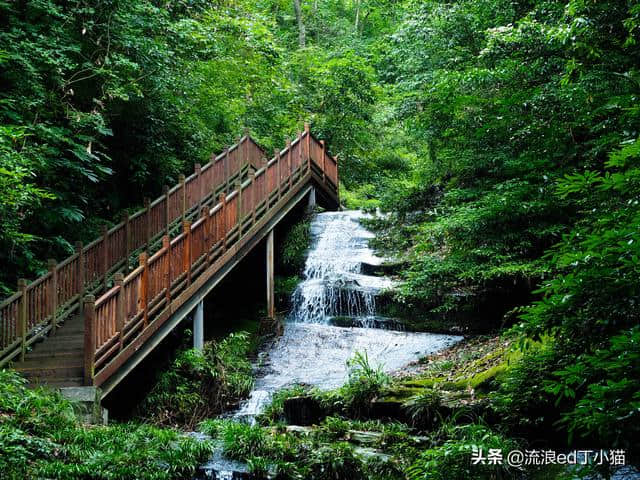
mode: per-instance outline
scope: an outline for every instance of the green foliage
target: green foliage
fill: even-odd
[[[544,390],[543,386],[551,377],[552,371],[564,362],[561,356],[555,351],[552,343],[546,343],[541,346],[528,348],[521,359],[511,366],[501,380],[498,391],[491,393],[492,406],[504,423],[519,431],[527,431],[542,432],[546,429],[553,429],[553,423],[558,420],[557,406],[550,408],[554,402],[552,396]]]
[[[284,414],[284,404],[287,399],[303,395],[311,394],[313,391],[309,386],[303,385],[293,385],[293,386],[279,390],[272,395],[270,402],[259,415],[258,419],[261,423],[266,425],[275,423],[282,419]]]
[[[432,421],[437,417],[442,400],[440,391],[436,386],[426,388],[416,395],[408,399],[403,405],[403,407],[407,412],[412,421],[416,424],[427,424]]]
[[[394,84],[396,116],[406,128],[418,154],[410,180],[393,185],[384,193],[382,206],[392,214],[379,223],[382,247],[405,252],[412,265],[404,274],[405,282],[398,295],[404,302],[439,313],[491,316],[496,323],[511,308],[527,303],[536,284],[554,272],[554,264],[542,256],[546,249],[557,243],[583,213],[581,205],[566,195],[574,186],[557,189],[557,180],[577,178],[587,170],[591,176],[580,180],[589,184],[601,169],[607,154],[621,142],[631,141],[638,126],[634,97],[637,93],[635,54],[638,46],[626,40],[637,36],[626,2],[599,2],[597,7],[574,1],[566,11],[561,4],[543,1],[520,4],[471,0],[451,3],[431,1],[409,4],[386,52],[389,63],[386,80]]]
[[[563,412],[561,421],[568,429],[570,442],[575,435],[588,438],[595,438],[603,445],[613,445],[628,449],[632,449],[638,436],[638,417],[640,410],[640,327],[636,326],[611,338],[609,344],[591,354],[578,356],[576,363],[554,372],[556,378],[547,382],[547,390],[558,397],[558,403],[566,398],[577,400],[573,406]]]
[[[314,133],[328,140],[331,153],[341,155],[341,177],[346,185],[379,177],[370,154],[373,150],[385,158],[385,169],[395,170],[394,160],[376,142],[371,127],[379,91],[374,65],[375,39],[390,27],[397,6],[379,2],[347,4],[324,1],[302,4],[308,31],[306,48],[297,48],[297,29],[292,2],[205,2],[201,0],[166,4],[143,0],[90,3],[27,0],[0,3],[0,82],[3,86],[0,101],[0,219],[0,260],[4,267],[0,273],[0,292],[12,291],[19,276],[33,277],[44,269],[46,256],[66,257],[76,240],[91,241],[105,222],[114,221],[120,211],[141,205],[143,198],[160,195],[162,185],[175,183],[179,173],[191,173],[195,162],[205,163],[212,154],[231,144],[245,126],[269,151],[294,135],[304,121],[312,120]]]
[[[367,211],[375,211],[376,207],[378,207],[380,202],[378,198],[376,198],[377,194],[375,185],[371,184],[362,184],[352,190],[341,188],[341,201],[347,209],[359,209]]]
[[[349,369],[347,382],[340,388],[328,394],[320,396],[320,400],[332,409],[339,408],[353,418],[358,418],[366,415],[369,411],[371,402],[390,382],[390,376],[383,371],[381,364],[374,368],[369,362],[367,352],[358,352],[346,362]]]
[[[203,419],[226,409],[248,394],[253,386],[252,368],[248,356],[252,346],[248,335],[245,331],[231,334],[219,342],[207,342],[203,350],[191,349],[180,352],[170,368],[161,374],[157,383],[140,407],[140,414],[157,424],[180,425],[186,427],[193,427]]]
[[[354,456],[352,446],[344,442],[326,443],[322,441],[322,436],[313,435],[301,437],[264,428],[257,425],[250,425],[230,420],[211,420],[203,423],[200,428],[206,433],[222,441],[224,453],[231,458],[246,461],[257,471],[262,472],[272,466],[283,478],[305,478],[323,480],[336,480],[363,479],[363,463]]]
[[[200,462],[207,458],[211,451],[211,444],[186,437],[173,430],[161,429],[146,425],[124,424],[120,425],[85,427],[78,424],[74,417],[71,404],[56,393],[42,389],[28,389],[20,376],[10,370],[0,370],[0,410],[2,414],[0,425],[0,468],[5,479],[14,480],[27,478],[94,479],[177,479],[192,475]]]
[[[508,466],[506,462],[496,465],[484,464],[472,465],[471,459],[474,448],[481,448],[485,457],[490,449],[500,449],[505,453],[518,448],[515,442],[492,430],[485,426],[476,424],[462,426],[453,427],[449,429],[449,438],[441,445],[424,451],[415,462],[406,471],[408,478],[412,480],[427,479],[440,480],[452,480],[474,478],[481,479],[512,478],[519,478],[518,469]]]
[[[310,218],[304,218],[289,229],[281,244],[280,253],[280,260],[286,270],[295,274],[299,274],[303,270],[305,262],[307,250],[309,249],[311,242]]]

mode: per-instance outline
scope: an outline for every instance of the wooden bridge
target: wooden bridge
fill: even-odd
[[[273,228],[296,205],[311,194],[330,209],[339,207],[337,159],[328,154],[323,142],[316,139],[306,124],[304,131],[267,161],[264,151],[247,135],[202,167],[196,165],[195,172],[170,189],[165,187],[163,195],[152,202],[145,201],[145,208],[121,221],[88,245],[76,244],[76,253],[60,263],[50,260],[48,273],[30,283],[20,279],[18,291],[0,304],[0,368],[10,362],[34,384],[58,386],[99,386],[105,396],[192,311],[202,321],[202,299],[258,243],[267,238],[267,304],[269,315],[274,316],[273,269]]]

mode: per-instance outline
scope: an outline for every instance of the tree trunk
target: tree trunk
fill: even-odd
[[[305,29],[302,16],[302,11],[301,7],[300,0],[294,0],[294,8],[297,22],[298,26],[299,36],[299,47],[305,47]]]
[[[357,0],[356,3],[355,25],[355,32],[358,33],[359,22],[360,10],[361,0]]]

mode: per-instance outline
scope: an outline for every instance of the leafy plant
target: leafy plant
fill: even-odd
[[[159,424],[179,424],[187,427],[195,425],[205,418],[220,412],[234,404],[240,399],[248,395],[253,386],[252,366],[248,358],[251,347],[249,335],[245,331],[231,334],[219,342],[207,342],[202,351],[195,349],[185,350],[178,354],[170,369],[161,374],[157,383],[145,400],[139,410],[147,419]]]
[[[210,454],[212,446],[209,442],[196,440],[173,430],[157,428],[149,425],[127,424],[88,427],[80,425],[74,417],[72,405],[57,393],[43,389],[28,389],[23,378],[11,370],[0,370],[0,411],[4,412],[0,428],[0,466],[4,478],[15,480],[27,478],[91,478],[105,480],[114,478],[129,479],[177,479],[194,474],[196,466]]]

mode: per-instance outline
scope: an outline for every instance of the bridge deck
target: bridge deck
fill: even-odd
[[[97,385],[110,390],[191,310],[194,299],[202,297],[256,245],[290,209],[313,187],[332,209],[338,206],[338,178],[337,161],[327,153],[323,142],[316,141],[306,125],[304,133],[260,168],[248,168],[244,182],[242,173],[236,175],[235,184],[231,184],[223,174],[222,182],[211,177],[211,184],[202,183],[199,189],[200,195],[192,198],[190,202],[201,207],[193,216],[193,222],[185,215],[180,229],[170,229],[169,212],[165,220],[165,234],[155,241],[146,241],[148,249],[139,254],[139,264],[125,276],[129,261],[120,262],[125,265],[115,269],[112,280],[102,280],[106,288],[96,289],[101,295],[96,299],[92,296],[84,297],[84,306],[74,307],[61,324],[57,315],[52,315],[55,329],[49,319],[41,329],[48,331],[30,343],[35,347],[29,353],[25,346],[34,335],[22,335],[22,360],[14,366],[26,375],[33,384],[42,383],[58,386]],[[34,321],[21,322],[20,315],[25,302],[23,297],[15,316],[20,328]],[[236,170],[240,173],[246,165],[239,161]],[[248,145],[256,145],[253,141],[245,137]],[[216,190],[221,192],[216,203]]]

